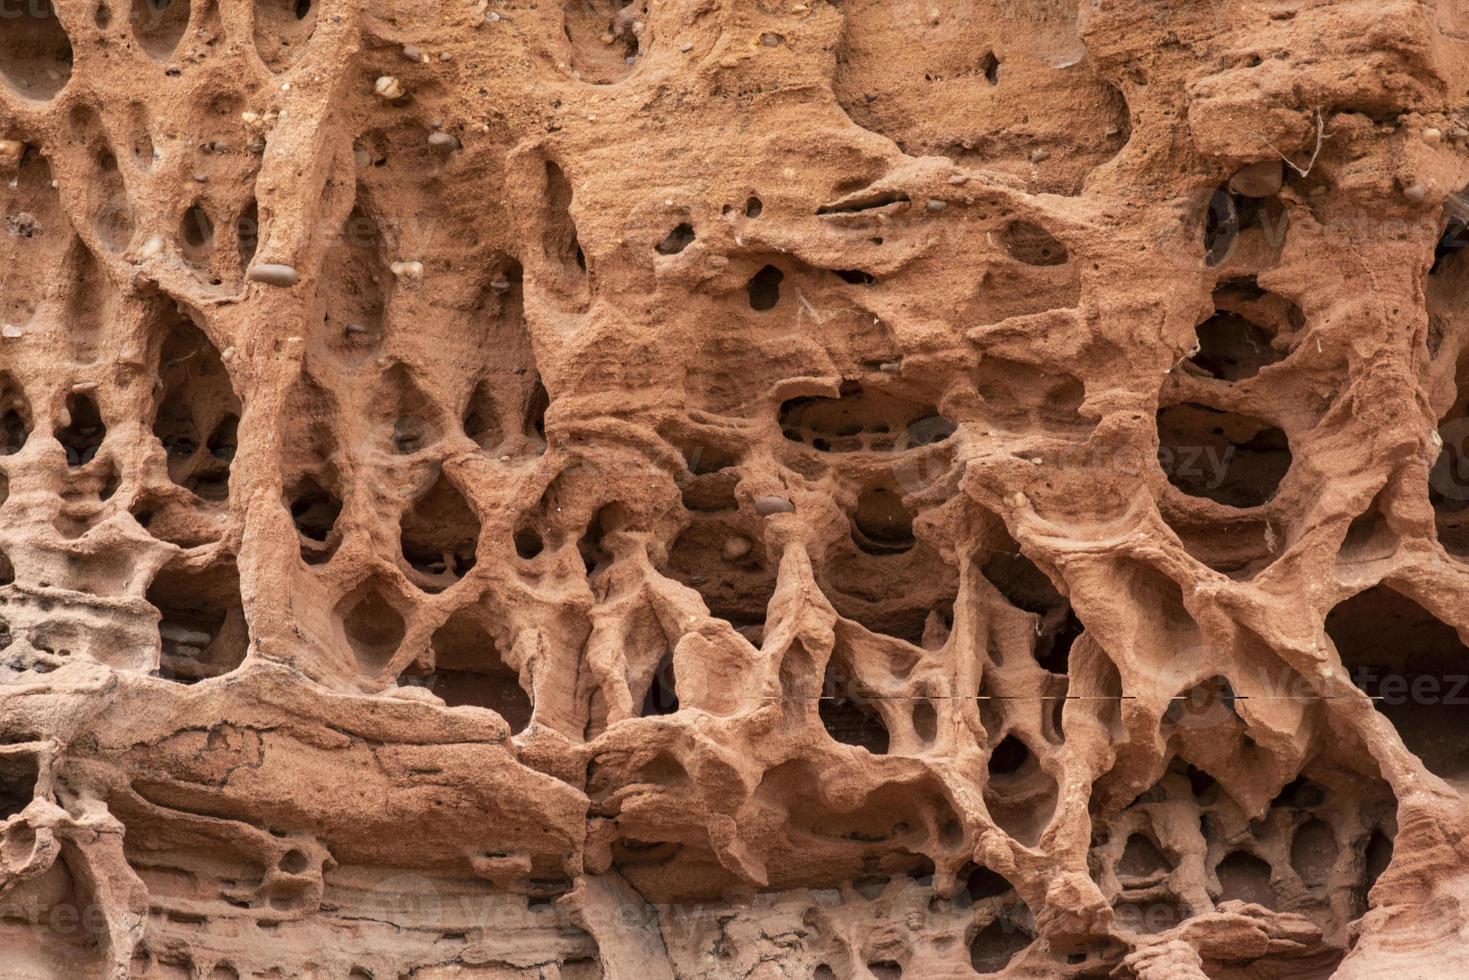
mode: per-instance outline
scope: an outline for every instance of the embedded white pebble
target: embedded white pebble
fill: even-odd
[[[424,271],[422,262],[417,261],[396,261],[390,264],[390,269],[395,276],[411,279],[421,279]]]
[[[397,77],[384,75],[377,78],[374,87],[374,93],[386,101],[392,101],[402,98],[407,92]]]
[[[748,555],[752,548],[751,542],[744,537],[732,536],[724,541],[722,551],[724,558],[732,561],[740,559]]]

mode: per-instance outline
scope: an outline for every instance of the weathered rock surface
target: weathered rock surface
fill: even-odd
[[[0,967],[4,977],[638,978],[1447,977],[1469,975],[1469,649],[1469,199],[1469,13],[1452,0],[441,0],[16,0],[0,6]]]

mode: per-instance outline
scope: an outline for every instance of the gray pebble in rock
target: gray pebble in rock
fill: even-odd
[[[284,264],[260,263],[251,267],[249,271],[249,278],[253,281],[275,286],[286,287],[293,286],[299,282],[300,278],[299,274],[293,267]]]
[[[754,502],[754,511],[761,516],[769,516],[781,513],[790,513],[795,511],[795,506],[789,499],[774,495],[767,495],[757,498]]]

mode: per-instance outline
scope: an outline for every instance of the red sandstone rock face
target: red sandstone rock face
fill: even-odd
[[[637,978],[1448,977],[1467,973],[1463,789],[1469,789],[1469,477],[1468,256],[1468,15],[1455,0],[447,0],[0,0],[0,923],[0,973],[7,977]]]

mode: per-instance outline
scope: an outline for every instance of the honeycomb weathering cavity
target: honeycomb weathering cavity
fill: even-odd
[[[0,0],[0,973],[7,977],[621,978],[1365,978],[1468,975],[1469,471],[1469,16],[1456,0],[441,0]]]

